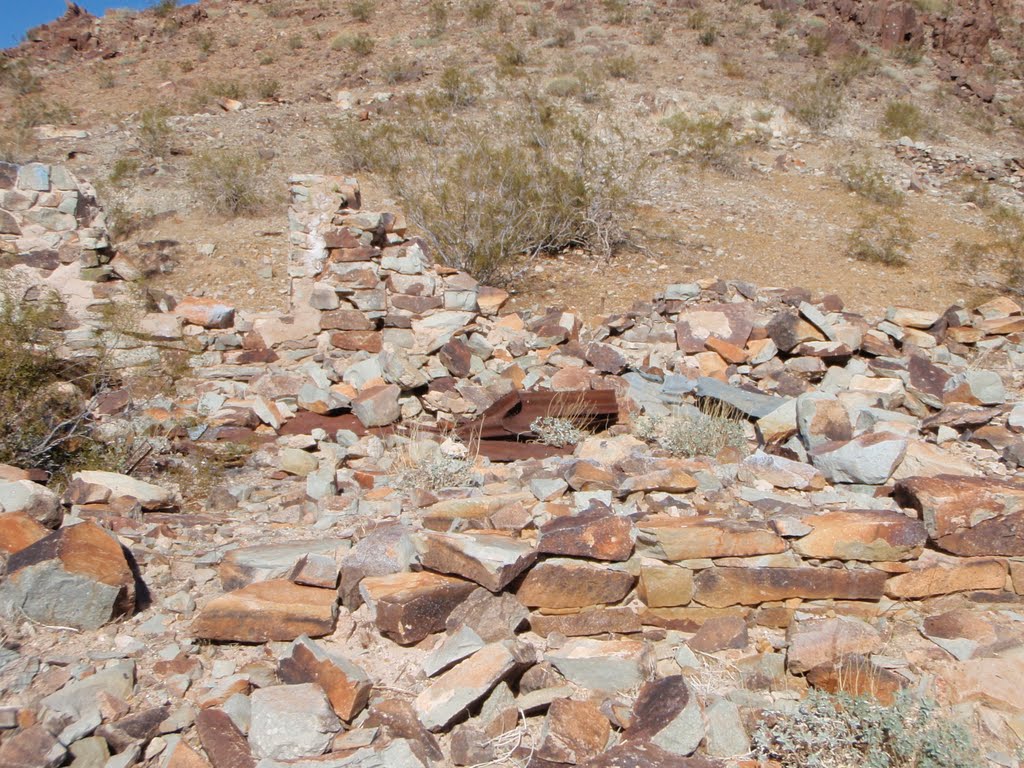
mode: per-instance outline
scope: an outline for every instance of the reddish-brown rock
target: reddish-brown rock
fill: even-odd
[[[852,617],[841,616],[833,618],[813,618],[791,624],[788,635],[789,645],[787,660],[789,671],[799,674],[822,665],[836,663],[846,656],[853,654],[865,656],[878,651],[882,644],[882,639],[877,630],[867,623]]]
[[[541,759],[557,763],[577,765],[604,751],[611,733],[610,723],[595,703],[587,701],[576,701],[564,698],[553,701],[549,708],[542,727],[540,738],[541,742],[537,754]]]
[[[581,608],[593,605],[615,603],[623,599],[633,586],[634,578],[628,572],[610,569],[599,564],[565,558],[554,558],[542,562],[533,567],[520,583],[516,595],[520,602],[529,607],[549,609]]]
[[[748,643],[747,623],[742,617],[715,617],[708,619],[687,643],[692,650],[704,653],[712,653],[726,649],[741,649],[746,647]]]
[[[652,608],[672,607],[687,605],[693,598],[693,570],[671,565],[666,566],[641,566],[637,592],[641,600],[648,606]]]
[[[360,585],[360,594],[369,606],[378,630],[383,634],[398,643],[406,645],[418,642],[428,635],[445,630],[445,621],[453,609],[457,606],[477,588],[476,583],[428,572],[405,572],[385,576],[364,578]]]
[[[959,558],[927,550],[917,561],[910,564],[910,571],[891,577],[885,584],[885,595],[897,599],[917,599],[973,590],[1002,590],[1006,580],[1007,564],[1004,560],[993,558]]]
[[[695,601],[711,607],[724,607],[734,605],[754,605],[797,597],[808,599],[878,600],[882,597],[887,574],[877,571],[803,567],[799,568],[713,568],[702,571],[695,577]]]
[[[793,549],[807,558],[871,561],[896,561],[916,558],[920,554],[927,539],[927,534],[922,523],[901,513],[881,510],[842,510],[804,517],[801,521],[814,530],[792,543]]]
[[[7,576],[0,588],[0,603],[43,624],[95,630],[112,619],[132,612],[135,607],[135,579],[120,544],[110,532],[92,523],[82,523],[55,531],[10,556],[7,565]]]
[[[201,743],[214,768],[254,768],[256,762],[252,755],[247,739],[225,712],[217,709],[206,709],[200,711],[196,718],[196,728]]]
[[[210,763],[201,755],[191,747],[182,739],[174,748],[170,755],[166,768],[211,768]]]
[[[807,681],[816,688],[832,693],[845,693],[853,697],[867,697],[872,698],[887,706],[892,704],[900,690],[906,685],[905,679],[894,673],[877,666],[863,656],[849,655],[836,662],[823,664],[813,668],[807,672]]]
[[[1024,556],[1024,484],[990,477],[966,477],[950,475],[939,475],[934,477],[915,477],[897,482],[895,494],[901,504],[914,508],[920,513],[929,535],[940,548],[960,556]]]
[[[536,558],[537,552],[530,542],[506,536],[471,533],[446,533],[425,531],[416,538],[421,560],[424,567],[434,571],[456,575],[474,581],[493,592],[498,592],[530,566]]]
[[[278,675],[285,684],[315,683],[323,689],[338,717],[347,722],[360,713],[367,703],[372,687],[370,679],[361,668],[345,658],[326,652],[307,638],[300,637],[293,645],[289,655],[280,660],[278,667]]]
[[[24,512],[13,512],[0,515],[0,552],[11,554],[24,549],[50,534],[51,531]]]
[[[540,553],[582,557],[607,561],[622,561],[629,558],[633,550],[635,535],[633,524],[629,518],[615,514],[609,510],[592,509],[579,514],[555,518],[541,526],[538,547]]]
[[[192,624],[192,631],[198,637],[208,639],[258,643],[270,641],[291,641],[302,635],[317,637],[333,633],[337,617],[337,593],[333,590],[301,586],[285,580],[273,580],[255,583],[213,599],[202,610]]]
[[[786,542],[772,531],[766,524],[692,517],[681,518],[656,515],[644,518],[638,522],[638,550],[642,554],[664,560],[673,561],[705,558],[740,557],[780,553],[787,549]]]

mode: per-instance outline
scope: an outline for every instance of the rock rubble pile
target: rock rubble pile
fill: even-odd
[[[292,179],[292,310],[287,314],[248,313],[207,298],[186,298],[146,322],[200,348],[176,395],[141,401],[113,392],[101,418],[138,424],[193,458],[211,446],[246,445],[253,451],[198,503],[192,488],[97,471],[79,472],[60,496],[16,468],[2,468],[0,548],[7,560],[0,598],[11,631],[0,655],[0,764],[14,768],[150,765],[177,768],[505,765],[607,767],[753,765],[751,735],[766,712],[792,710],[810,687],[892,700],[902,688],[924,686],[972,721],[998,764],[1009,765],[1024,722],[1021,602],[1024,584],[1024,404],[1017,403],[1024,341],[1024,308],[1008,298],[940,313],[892,307],[878,322],[846,310],[839,298],[718,280],[669,285],[653,300],[589,328],[571,311],[506,312],[507,294],[431,262],[399,215],[363,211],[355,182],[311,175]],[[576,428],[575,442],[553,445],[527,405],[555,402],[544,415]],[[596,425],[589,402],[613,403]]]

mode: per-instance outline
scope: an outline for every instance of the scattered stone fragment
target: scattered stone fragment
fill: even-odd
[[[310,555],[326,555],[332,559],[347,546],[347,542],[328,539],[292,542],[236,548],[226,554],[218,567],[218,573],[224,590],[234,590],[256,582],[287,578],[295,571],[301,561]]]
[[[227,714],[221,710],[211,708],[200,711],[196,718],[196,727],[201,744],[213,768],[255,768],[256,763],[247,740]]]
[[[831,483],[853,483],[880,485],[888,480],[902,460],[907,448],[907,439],[891,433],[879,432],[861,436],[848,441],[832,441],[821,444],[810,452],[811,461]]]
[[[160,486],[117,473],[104,471],[82,471],[74,474],[65,496],[66,500],[72,504],[113,503],[120,499],[131,499],[137,501],[144,511],[154,511],[174,509],[176,502],[173,492]]]
[[[258,758],[294,759],[323,754],[330,747],[335,733],[342,727],[321,687],[311,683],[292,685],[282,685],[258,689],[251,695],[252,705],[251,724],[248,738],[254,756]]]
[[[325,692],[335,713],[342,720],[349,722],[366,707],[372,686],[370,679],[360,667],[347,659],[322,649],[307,637],[299,637],[293,642],[289,655],[281,659],[278,666],[279,676],[283,682],[290,684],[315,683]]]
[[[959,558],[926,550],[917,561],[911,563],[909,571],[889,578],[885,586],[885,595],[897,599],[917,599],[973,590],[1002,590],[1006,580],[1007,566],[1004,560],[993,558]]]
[[[113,619],[133,612],[135,607],[135,578],[118,541],[107,531],[92,523],[82,523],[52,533],[10,556],[7,565],[7,575],[0,587],[0,610],[12,616],[24,615],[41,624],[79,629],[96,629]]]
[[[675,675],[644,683],[633,706],[633,721],[623,735],[625,742],[648,742],[674,755],[687,756],[695,752],[705,735],[705,727],[700,705],[682,675]]]
[[[787,547],[785,541],[764,524],[730,520],[649,516],[638,521],[638,551],[643,555],[669,561],[693,560],[702,558],[745,557],[783,552]]]
[[[595,703],[562,698],[554,700],[549,708],[540,733],[540,744],[537,753],[540,758],[556,763],[578,765],[604,751],[611,733],[611,725]]]
[[[56,768],[63,763],[67,755],[65,747],[59,743],[55,737],[41,725],[34,725],[17,732],[4,740],[0,747],[0,764],[7,768]]]
[[[493,643],[480,650],[439,677],[414,700],[413,705],[419,719],[428,730],[436,731],[447,725],[475,702],[484,696],[517,666],[519,662],[514,652],[503,643]]]
[[[628,640],[612,640],[606,641],[582,638],[570,640],[557,650],[549,651],[545,656],[566,679],[575,684],[593,691],[624,691],[636,687],[653,675],[653,660],[649,646],[642,641]]]
[[[0,482],[0,513],[23,513],[47,528],[56,528],[63,519],[59,496],[49,489],[27,479],[22,479],[9,482]]]
[[[513,594],[506,592],[496,596],[486,589],[478,588],[455,607],[448,616],[445,622],[445,628],[450,633],[455,632],[462,628],[470,629],[485,642],[489,643],[511,638],[529,616],[529,611]]]
[[[8,512],[0,515],[0,552],[10,554],[20,551],[49,535],[50,531],[35,519],[24,512]]]
[[[746,621],[739,617],[723,616],[708,619],[687,643],[688,647],[694,651],[708,654],[727,649],[740,649],[749,645]]]
[[[865,622],[853,617],[840,616],[835,618],[810,619],[791,625],[789,632],[789,647],[787,657],[789,670],[794,673],[802,673],[822,665],[833,664],[849,654],[868,655],[878,650],[883,642],[877,630]]]

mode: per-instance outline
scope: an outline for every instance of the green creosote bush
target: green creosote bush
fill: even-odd
[[[346,47],[353,53],[358,56],[368,56],[373,52],[375,45],[374,39],[370,34],[360,33],[342,38],[344,42],[344,47]]]
[[[714,403],[701,410],[687,412],[679,411],[663,418],[645,414],[634,420],[633,431],[637,437],[654,443],[674,456],[685,457],[707,456],[714,457],[729,447],[745,452],[747,445],[746,431],[737,411],[726,405]]]
[[[604,62],[605,68],[609,76],[618,79],[631,79],[635,77],[639,71],[639,64],[636,59],[632,54],[620,54],[608,57]]]
[[[467,15],[470,20],[477,24],[481,24],[491,18],[495,10],[496,4],[495,0],[468,0],[465,4],[465,10]]]
[[[64,315],[64,304],[56,293],[40,293],[5,278],[0,288],[0,462],[27,468],[38,468],[57,473],[94,448],[90,437],[92,398],[108,386],[109,378],[102,365],[95,360],[64,361],[58,353],[60,334],[53,330]]]
[[[203,31],[197,30],[190,35],[191,40],[197,47],[202,54],[207,55],[214,50],[216,38],[212,30],[207,30]]]
[[[165,17],[170,15],[178,8],[178,0],[159,0],[150,7],[158,17]]]
[[[253,153],[239,150],[213,150],[197,154],[189,167],[189,179],[194,190],[199,198],[218,212],[232,217],[255,214],[264,206],[265,196],[262,187],[262,178],[267,165]]]
[[[306,46],[301,35],[296,33],[289,36],[287,40],[287,47],[294,52],[302,49]]]
[[[149,156],[161,156],[169,153],[173,131],[168,122],[170,111],[164,107],[150,107],[140,112],[138,133],[140,146]]]
[[[422,76],[423,68],[417,61],[396,55],[381,65],[381,74],[385,82],[390,85],[394,85],[413,81],[418,79]]]
[[[140,162],[137,158],[121,157],[116,160],[113,165],[110,173],[108,179],[111,184],[118,186],[125,184],[126,182],[137,175],[140,168]]]
[[[271,78],[264,78],[257,81],[255,87],[258,98],[265,101],[276,101],[280,95],[282,88],[278,80]]]
[[[364,157],[353,158],[381,175],[403,202],[408,218],[420,229],[435,258],[447,265],[468,271],[484,283],[507,284],[521,276],[538,255],[579,247],[605,257],[624,241],[630,199],[645,178],[646,156],[637,149],[635,138],[612,124],[600,130],[532,94],[524,94],[510,111],[493,112],[482,122],[424,105],[377,127],[356,143]],[[423,169],[421,173],[408,173],[409,168]]]
[[[719,34],[717,28],[710,26],[700,31],[698,38],[698,42],[701,46],[710,47],[714,45],[718,38]]]
[[[905,691],[899,693],[892,705],[884,705],[872,699],[811,691],[794,713],[774,712],[765,718],[752,736],[759,759],[777,761],[782,768],[848,768],[853,765],[868,768],[976,768],[979,754],[967,727],[942,715],[935,703],[927,698],[917,698]]]
[[[455,63],[445,67],[439,75],[437,88],[428,97],[428,103],[440,107],[445,107],[457,109],[471,106],[476,103],[482,91],[482,84],[472,73],[467,71],[461,64]]]
[[[626,22],[628,18],[628,3],[624,0],[602,0],[602,5],[606,15],[607,22],[611,24],[622,24]]]
[[[912,246],[916,239],[909,222],[905,216],[898,211],[890,209],[881,211],[869,210],[861,212],[858,224],[849,237],[847,247],[847,254],[857,260],[894,267],[905,266],[909,261]]]
[[[348,4],[348,10],[353,19],[359,22],[366,23],[370,21],[374,14],[377,6],[373,0],[351,0]]]
[[[867,200],[886,207],[898,207],[904,203],[904,193],[896,188],[886,180],[883,173],[879,167],[867,161],[856,160],[840,165],[837,170],[837,174],[840,181],[846,188]]]
[[[987,227],[987,237],[980,242],[970,243],[959,241],[955,244],[951,257],[954,264],[971,273],[980,274],[986,280],[1019,296],[1024,296],[1024,214],[1005,205],[998,205],[990,212]]]
[[[784,101],[785,108],[797,119],[815,132],[823,132],[833,125],[843,113],[845,98],[845,85],[840,78],[830,73],[821,73],[813,80],[804,83],[793,90]]]
[[[498,52],[495,57],[499,75],[506,77],[512,77],[520,75],[528,59],[526,52],[521,48],[510,42],[505,44]]]
[[[662,124],[671,131],[670,147],[678,156],[704,167],[726,172],[736,172],[739,164],[739,149],[745,142],[736,137],[732,118],[707,113],[696,117],[691,117],[683,113],[678,113],[663,120]]]
[[[427,11],[428,15],[429,27],[428,37],[435,38],[443,34],[447,28],[449,17],[447,2],[444,0],[431,0]]]
[[[880,132],[883,137],[891,139],[896,139],[906,136],[915,140],[926,132],[929,124],[921,111],[916,105],[900,100],[892,100],[887,103],[881,125]]]

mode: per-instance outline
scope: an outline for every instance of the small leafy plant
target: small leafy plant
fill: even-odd
[[[812,691],[794,713],[774,712],[764,719],[752,737],[759,759],[776,761],[782,768],[848,768],[853,765],[868,768],[972,768],[978,765],[978,751],[967,727],[944,716],[933,700],[918,698],[905,691],[898,694],[893,704],[886,706],[872,699]]]

